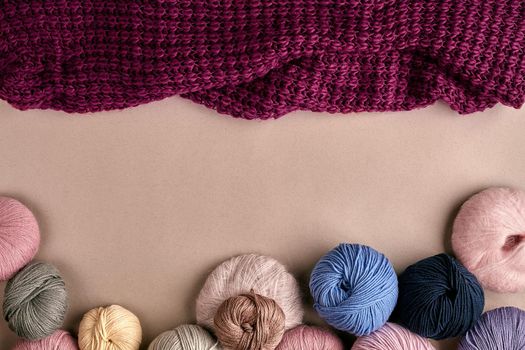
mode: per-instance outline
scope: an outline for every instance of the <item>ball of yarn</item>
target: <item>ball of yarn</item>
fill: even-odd
[[[351,349],[354,350],[435,350],[430,341],[411,332],[401,326],[391,323],[386,323],[383,327],[369,335],[358,338]]]
[[[39,227],[35,218],[30,210],[17,200],[6,197],[0,197],[0,281],[4,281],[10,278],[18,271],[33,259],[38,249],[40,241]]]
[[[383,255],[370,247],[356,244],[341,244],[321,258],[314,268],[311,274],[310,289],[314,302],[314,306],[319,315],[331,325],[336,328],[359,336],[369,334],[383,326],[391,314],[396,304],[398,293],[397,277],[393,267],[388,259]]]
[[[399,297],[396,315],[402,325],[421,336],[438,340],[461,335],[471,328],[479,318],[484,309],[484,295],[482,287],[474,276],[454,258],[445,254],[440,254],[420,261],[408,267],[399,277]]]
[[[79,326],[78,343],[81,350],[138,350],[140,346],[142,338],[142,330],[139,320],[134,314],[122,307],[117,305],[113,305],[106,307],[98,307],[87,312],[83,317]]]
[[[54,333],[50,336],[40,340],[36,341],[20,340],[15,346],[12,350],[78,350],[77,342],[69,333],[61,330]]]
[[[219,265],[208,277],[198,296],[196,304],[196,316],[198,323],[210,329],[215,330],[214,319],[220,305],[227,299],[252,292],[274,300],[284,313],[285,317],[285,329],[292,328],[302,323],[303,309],[300,291],[297,281],[286,269],[282,264],[270,257],[253,254],[248,254],[235,257],[228,260]]]
[[[147,350],[220,350],[221,348],[217,341],[204,329],[197,325],[182,325],[172,330],[164,332],[155,338],[149,346]]]
[[[64,281],[55,267],[46,263],[32,262],[20,271],[8,281],[5,290],[3,307],[4,317],[10,327],[19,337],[31,340],[37,340],[49,336],[61,327],[67,310],[67,294]]]
[[[343,344],[340,338],[336,336],[333,332],[327,330],[319,327],[301,325],[285,332],[280,344],[278,345],[277,350],[343,350]]]
[[[525,290],[525,192],[507,188],[490,188],[473,196],[463,204],[454,222],[452,238],[452,244],[455,254],[468,270],[474,274],[485,288],[500,292],[516,292]]]
[[[223,302],[217,311],[214,319],[215,333],[220,342],[225,348],[235,350],[250,350],[254,349],[267,350],[274,350],[280,342],[284,333],[285,328],[285,317],[284,313],[277,303],[272,299],[256,294],[252,293],[230,298]]]
[[[458,350],[494,350],[517,349],[525,349],[525,311],[514,307],[505,307],[489,311],[482,315],[478,322],[461,340],[459,344]]]

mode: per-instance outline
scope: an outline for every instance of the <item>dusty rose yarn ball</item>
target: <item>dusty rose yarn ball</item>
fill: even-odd
[[[50,336],[46,338],[36,341],[20,340],[15,346],[12,350],[78,350],[77,342],[69,333],[61,330],[58,330]]]
[[[286,331],[281,341],[276,350],[343,350],[343,344],[340,338],[330,331],[319,327],[301,325],[287,331]]]
[[[10,278],[33,259],[38,249],[40,241],[40,236],[38,224],[33,214],[28,208],[18,201],[12,198],[6,197],[0,197],[0,281],[4,281]]]
[[[358,338],[351,349],[354,350],[435,350],[430,341],[413,333],[401,326],[391,323],[386,323],[383,327],[369,335]]]
[[[196,304],[197,323],[215,331],[214,318],[221,304],[230,298],[245,294],[254,293],[274,300],[282,310],[285,316],[285,329],[289,329],[301,324],[303,316],[303,309],[300,290],[296,280],[281,263],[270,257],[254,254],[248,254],[235,257],[228,260],[219,265],[208,277],[198,296]]]
[[[509,188],[490,188],[473,196],[463,204],[454,222],[452,238],[452,246],[457,257],[467,269],[473,273],[485,288],[499,292],[516,292],[525,290],[525,192]]]

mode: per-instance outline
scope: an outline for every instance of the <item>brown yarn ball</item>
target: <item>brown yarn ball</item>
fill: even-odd
[[[250,294],[242,294],[236,297],[232,297],[224,301],[220,306],[214,318],[215,329],[216,335],[220,343],[226,348],[234,350],[273,350],[278,346],[283,336],[285,329],[285,315],[283,311],[274,300],[257,294],[252,291]]]

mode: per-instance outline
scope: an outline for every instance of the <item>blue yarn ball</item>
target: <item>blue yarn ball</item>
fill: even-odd
[[[451,256],[444,254],[440,254],[420,261],[408,267],[399,277],[399,296],[398,305],[395,313],[400,323],[413,332],[424,337],[440,340],[465,334],[477,321],[483,312],[484,304],[484,292],[476,277],[467,270],[464,266]]]
[[[504,307],[486,312],[477,323],[461,340],[459,344],[458,350],[488,350],[525,349],[525,311],[514,307]]]
[[[367,246],[355,244],[341,244],[321,258],[314,268],[311,274],[310,289],[314,302],[314,306],[319,315],[328,323],[338,329],[359,336],[367,335],[382,327],[386,323],[396,304],[398,293],[398,287],[397,276],[391,263],[384,255]]]

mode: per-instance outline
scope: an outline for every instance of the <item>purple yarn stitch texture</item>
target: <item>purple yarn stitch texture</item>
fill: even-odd
[[[80,0],[0,0],[0,97],[19,109],[42,108],[82,113],[125,108],[176,95],[180,95],[226,114],[249,119],[276,118],[295,110],[342,112],[408,110],[429,105],[440,99],[460,113],[473,113],[500,103],[519,108],[525,101],[525,1],[521,0]]]
[[[474,327],[461,339],[458,350],[525,350],[525,311],[514,307],[502,307],[485,313]]]

